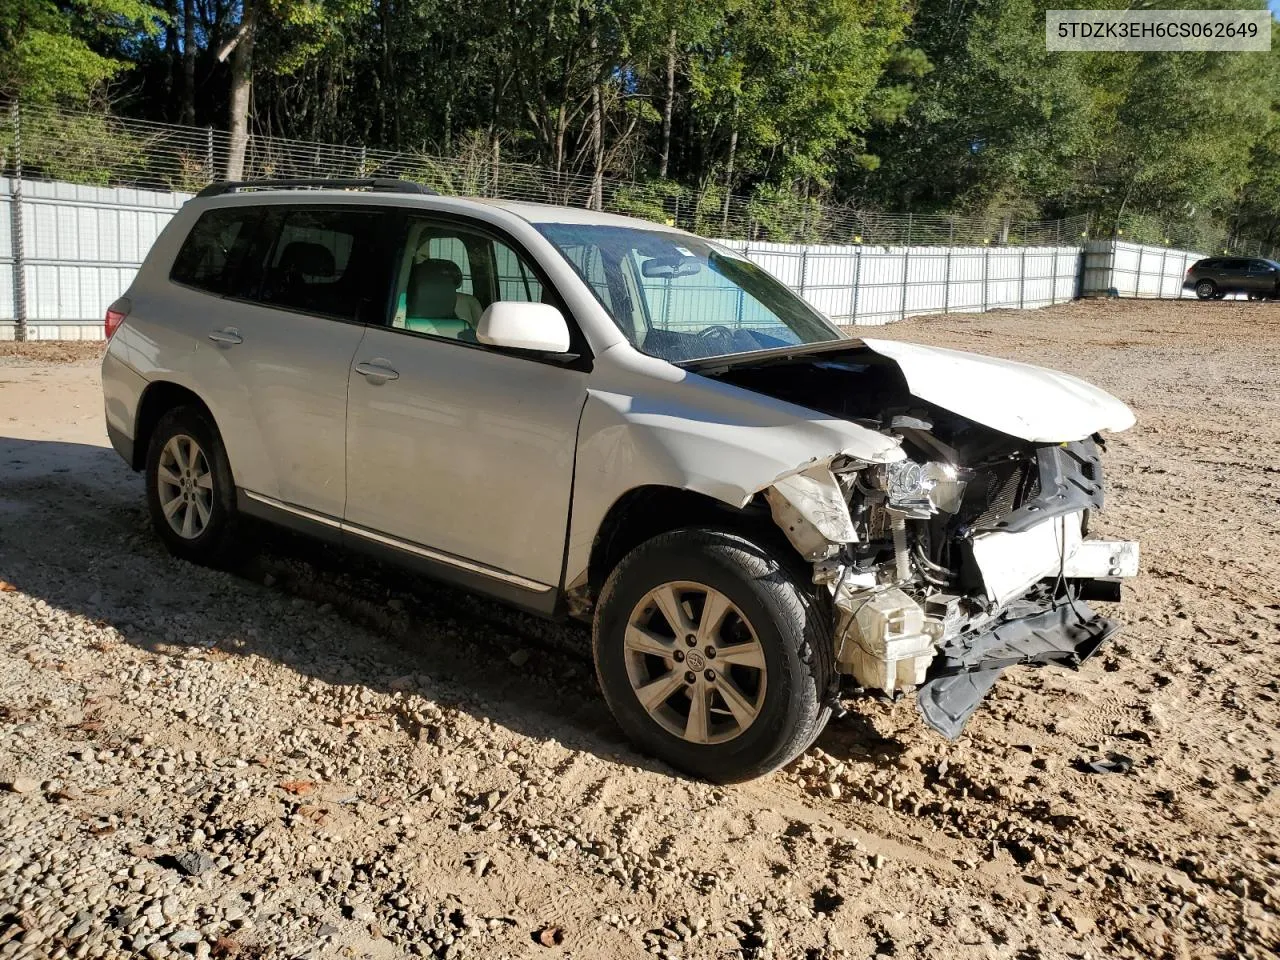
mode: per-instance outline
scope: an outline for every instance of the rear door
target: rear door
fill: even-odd
[[[253,431],[257,456],[230,457],[236,482],[251,498],[299,508],[332,518],[341,518],[346,494],[345,428],[347,383],[351,362],[366,330],[363,323],[369,313],[380,317],[389,269],[380,250],[389,214],[377,208],[353,206],[263,206],[255,241],[234,291],[203,319],[204,389],[212,409],[238,410],[247,422],[221,424],[224,435],[237,430]]]
[[[1233,258],[1220,261],[1220,266],[1217,277],[1219,289],[1225,292],[1246,292],[1250,290],[1249,261],[1243,259]]]

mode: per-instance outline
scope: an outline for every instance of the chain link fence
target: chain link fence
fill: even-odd
[[[1117,242],[1148,245],[1155,247],[1192,249],[1206,251],[1205,255],[1228,255],[1280,259],[1280,237],[1259,237],[1235,231],[1224,230],[1216,223],[1199,221],[1174,222],[1143,214],[1125,214],[1105,236]]]
[[[1080,242],[1089,228],[1085,216],[1036,222],[1007,218],[879,213],[850,206],[833,206],[780,191],[763,190],[752,196],[726,195],[722,187],[709,182],[695,189],[664,181],[637,182],[606,178],[598,185],[594,177],[508,160],[478,142],[454,158],[409,151],[401,152],[252,135],[247,142],[241,179],[395,177],[423,183],[442,193],[595,208],[671,224],[702,234],[749,241],[873,245],[1057,245]],[[11,176],[20,168],[27,178],[102,186],[116,186],[193,193],[213,181],[225,179],[232,139],[226,131],[120,118],[102,114],[7,103],[0,115],[0,171]]]

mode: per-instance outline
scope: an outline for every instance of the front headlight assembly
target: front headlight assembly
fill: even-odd
[[[878,484],[885,491],[887,506],[911,519],[926,519],[939,512],[954,513],[959,509],[966,484],[955,467],[949,464],[935,461],[921,463],[907,459],[884,465],[879,469]]]

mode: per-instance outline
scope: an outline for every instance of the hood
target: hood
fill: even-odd
[[[896,341],[863,338],[861,342],[871,351],[895,361],[914,396],[990,428],[1033,443],[1076,441],[1099,431],[1123,431],[1135,423],[1133,411],[1114,396],[1078,378],[1036,366],[959,351]]]

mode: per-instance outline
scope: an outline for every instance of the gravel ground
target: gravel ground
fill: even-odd
[[[1037,311],[917,319],[876,333],[1045,363],[1096,381],[1135,406],[1139,426],[1109,443],[1110,502],[1099,532],[1143,540],[1143,571],[1119,609],[1128,629],[1080,672],[1011,670],[954,745],[922,728],[910,703],[859,702],[789,769],[748,785],[723,789],[683,779],[626,746],[597,695],[583,628],[552,624],[277,534],[235,574],[172,561],[148,530],[140,482],[104,444],[94,350],[6,346],[0,356],[0,957],[463,957],[914,958],[1259,957],[1280,950],[1277,799],[1280,482],[1280,306],[1096,301]],[[1115,753],[1133,759],[1129,773],[1087,774],[1081,763]]]

